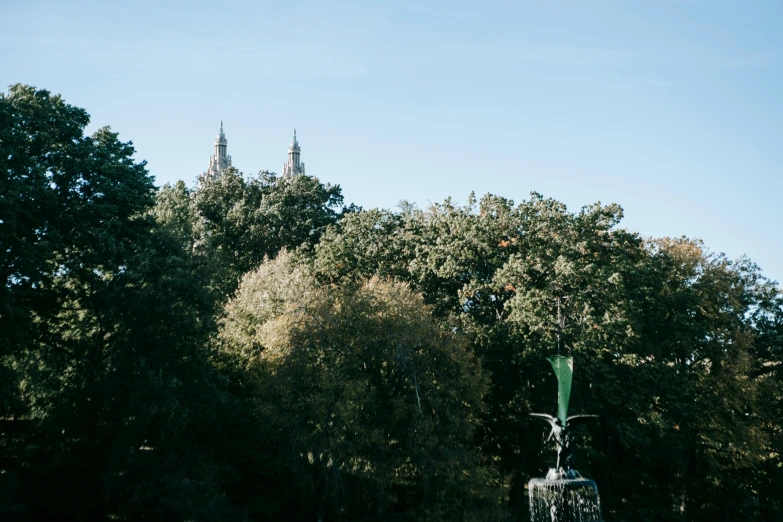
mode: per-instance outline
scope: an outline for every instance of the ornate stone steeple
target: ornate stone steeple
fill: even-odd
[[[227,155],[227,141],[223,129],[223,122],[221,120],[219,133],[214,143],[215,151],[214,155],[210,157],[208,170],[204,173],[204,177],[208,179],[218,179],[226,169],[232,166],[231,160],[231,156]]]
[[[288,161],[284,164],[282,176],[284,178],[290,178],[296,176],[305,174],[305,164],[300,162],[300,149],[296,135],[296,130],[294,129],[292,141],[288,149]]]

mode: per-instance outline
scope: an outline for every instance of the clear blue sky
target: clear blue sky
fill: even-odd
[[[234,165],[246,173],[280,169],[295,125],[309,174],[343,187],[346,200],[367,207],[394,207],[401,198],[423,205],[450,196],[465,202],[470,192],[498,194],[519,201],[534,190],[564,202],[573,210],[596,201],[620,203],[626,211],[625,226],[644,235],[701,237],[711,249],[734,258],[746,253],[772,278],[783,282],[783,5],[778,1],[606,1],[540,2],[449,1],[201,2],[0,0],[0,86],[21,82],[57,92],[92,115],[91,130],[107,124],[133,143],[160,185],[184,178],[190,185],[206,167],[222,117]]]

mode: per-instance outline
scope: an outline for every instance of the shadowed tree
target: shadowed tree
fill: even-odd
[[[133,160],[134,148],[105,127],[89,137],[82,134],[89,120],[86,111],[66,105],[60,97],[32,87],[15,85],[0,100],[0,159],[5,176],[0,177],[0,238],[4,286],[0,298],[0,332],[4,378],[3,478],[14,477],[14,491],[4,490],[3,501],[25,506],[30,518],[100,520],[108,516],[223,517],[235,514],[214,484],[218,477],[203,428],[213,424],[222,403],[203,347],[213,327],[214,301],[177,238],[157,226],[148,212],[154,201],[154,184],[144,165]]]

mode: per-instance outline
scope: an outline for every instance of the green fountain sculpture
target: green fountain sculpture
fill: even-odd
[[[573,357],[558,356],[548,359],[558,380],[558,416],[536,413],[530,415],[547,420],[552,428],[546,441],[554,439],[557,450],[557,462],[555,468],[551,468],[545,478],[533,478],[528,485],[532,522],[602,522],[599,497],[595,482],[582,477],[573,467],[573,450],[571,444],[571,428],[588,419],[598,415],[580,415],[568,416],[568,411],[573,373]]]

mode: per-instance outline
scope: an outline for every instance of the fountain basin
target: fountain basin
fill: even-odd
[[[531,522],[602,522],[599,497],[597,487],[593,480],[579,477],[555,478],[532,478],[528,484],[531,518]]]

